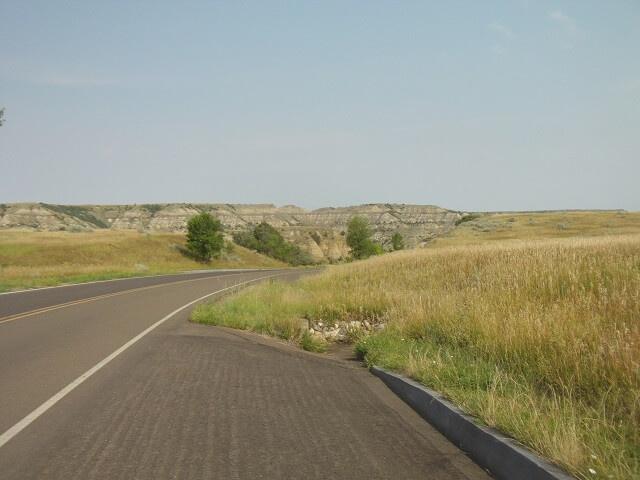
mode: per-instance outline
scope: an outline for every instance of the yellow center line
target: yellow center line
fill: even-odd
[[[143,287],[111,293],[83,299],[68,302],[38,309],[26,312],[19,313],[0,318],[0,324],[39,314],[72,306],[93,301],[117,296],[130,293],[173,285],[203,280],[207,280],[213,278],[220,278],[220,276],[215,276],[213,277],[205,277],[161,284]],[[241,273],[225,275],[222,277],[231,277],[243,274]]]

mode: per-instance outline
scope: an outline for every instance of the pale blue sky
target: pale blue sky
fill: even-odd
[[[379,202],[429,204],[463,210],[521,210],[575,208],[621,208],[640,211],[640,1],[420,1],[120,2],[0,0],[0,106],[5,106],[5,125],[0,128],[0,202],[101,203],[208,202],[296,204],[308,208]]]

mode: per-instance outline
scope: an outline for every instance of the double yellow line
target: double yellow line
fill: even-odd
[[[106,294],[68,302],[21,313],[15,314],[0,318],[0,324],[39,314],[81,304],[93,301],[117,296],[161,287],[211,279],[212,278],[220,278],[216,276],[211,277],[205,277],[161,284],[143,287]],[[225,275],[224,277],[231,277],[239,275],[243,273]]]

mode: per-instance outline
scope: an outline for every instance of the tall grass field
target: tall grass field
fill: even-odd
[[[91,232],[56,232],[13,230],[0,230],[0,291],[118,278],[167,273],[208,268],[223,268],[282,267],[284,264],[238,246],[233,252],[213,260],[208,264],[204,264],[184,254],[186,241],[184,233],[159,233],[128,231],[98,230]]]
[[[193,312],[192,320],[266,332],[307,345],[309,340],[300,327],[300,318],[329,323],[345,320],[364,320],[387,327],[371,335],[354,337],[354,347],[366,362],[402,372],[436,390],[485,423],[503,431],[580,478],[640,479],[640,233],[621,233],[593,237],[541,238],[523,235],[521,239],[499,239],[473,243],[466,234],[460,242],[444,239],[430,248],[398,252],[330,268],[316,276],[304,278],[291,285],[275,282],[253,287],[224,302],[200,306]],[[558,228],[562,237],[566,228]]]

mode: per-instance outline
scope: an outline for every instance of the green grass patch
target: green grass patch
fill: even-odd
[[[36,251],[36,245],[14,244],[0,244],[0,258],[7,257],[17,257],[26,256],[31,254]],[[9,260],[5,260],[4,264],[8,265]]]
[[[306,332],[300,337],[300,344],[303,349],[307,351],[318,353],[322,353],[326,352],[330,344],[322,337],[318,335],[313,335]]]
[[[247,330],[273,336],[298,343],[307,350],[319,352],[326,350],[327,344],[318,339],[312,339],[301,326],[301,319],[305,317],[307,309],[302,290],[294,288],[280,280],[271,280],[241,291],[234,296],[220,302],[214,301],[196,306],[191,315],[191,320],[198,323],[209,324]],[[293,296],[298,296],[297,302],[290,302]]]
[[[249,288],[240,292],[236,296],[221,302],[214,301],[196,306],[191,315],[191,320],[198,323],[209,324],[239,329],[243,329],[287,339],[300,336],[301,332],[295,313],[285,310],[282,300],[282,292],[286,288],[283,282],[273,281]]]

